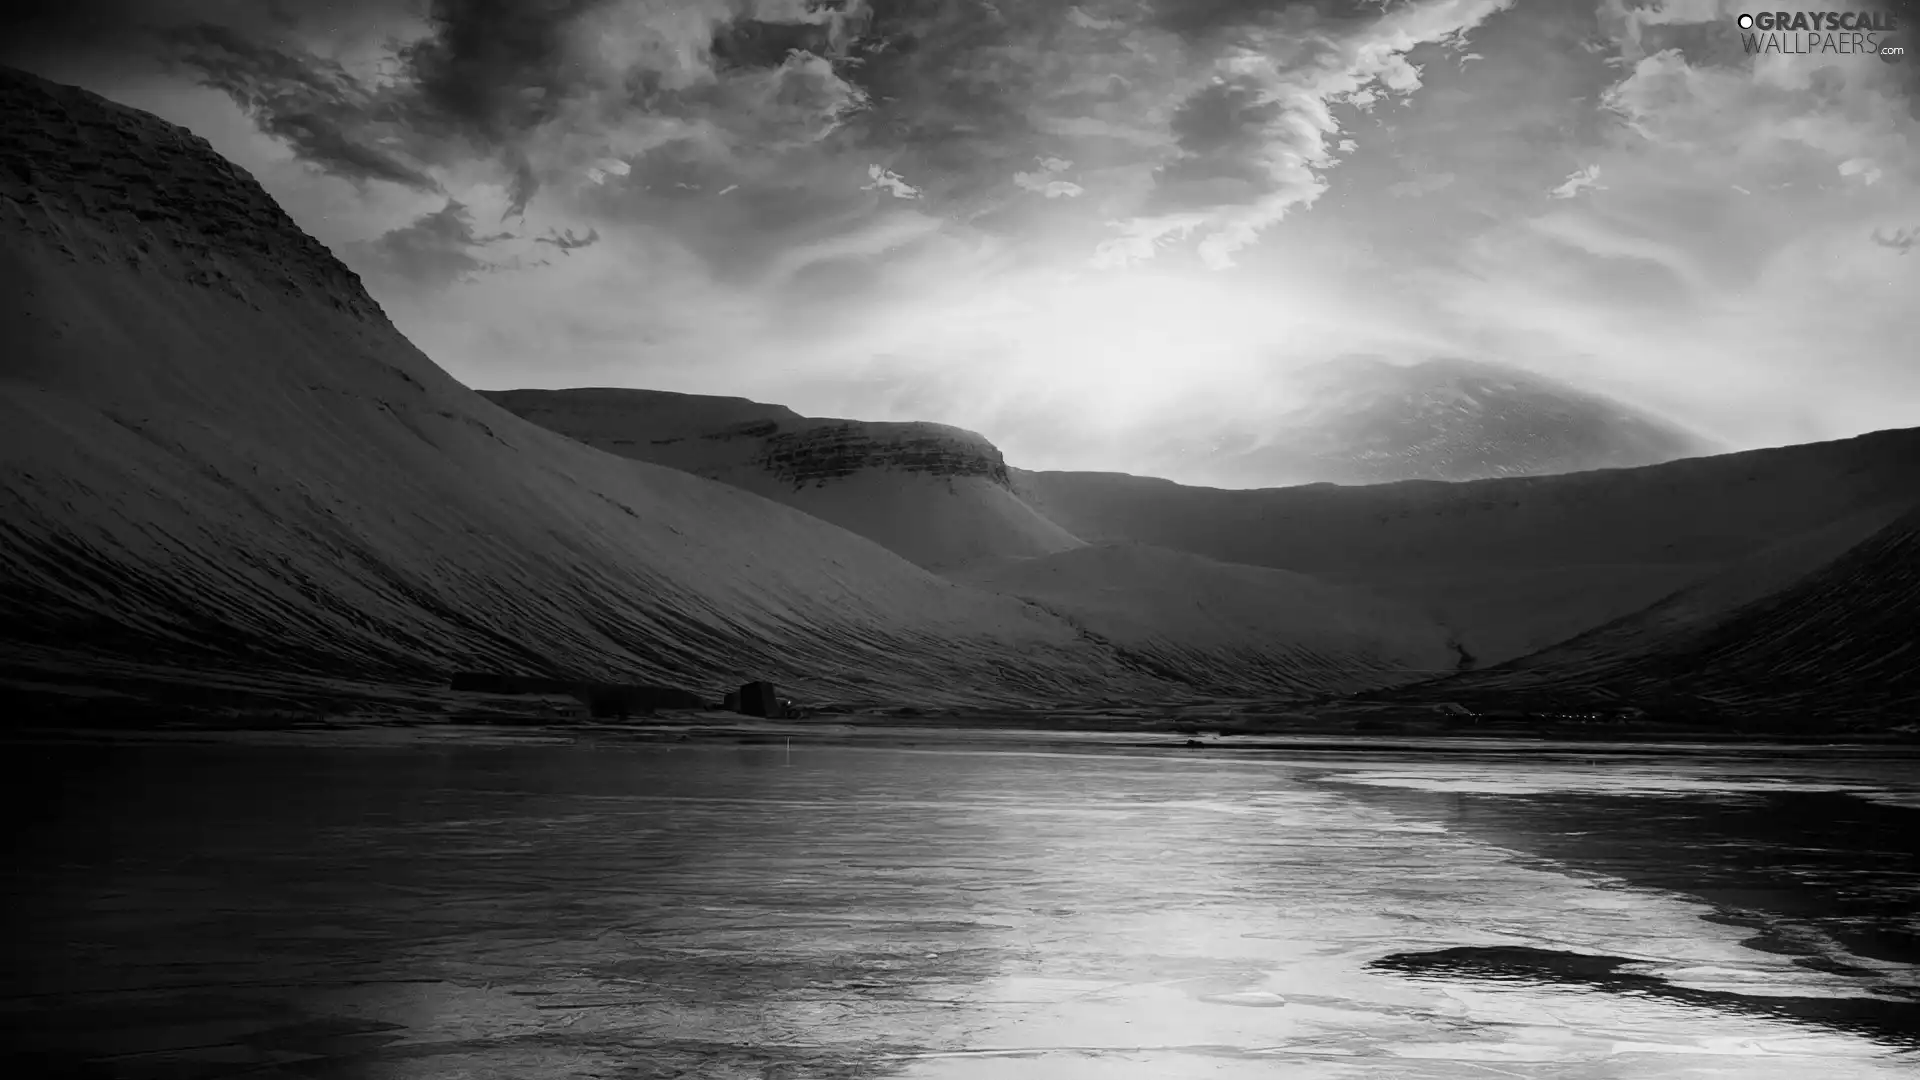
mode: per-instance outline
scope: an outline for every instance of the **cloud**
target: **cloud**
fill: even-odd
[[[1406,56],[1418,45],[1444,42],[1464,49],[1465,34],[1513,0],[1411,0],[1373,20],[1306,29],[1267,27],[1244,31],[1245,44],[1227,50],[1213,65],[1213,79],[1185,100],[1175,121],[1177,155],[1159,171],[1149,211],[1117,224],[1122,236],[1102,246],[1095,254],[1096,266],[1127,265],[1153,257],[1164,243],[1200,234],[1198,253],[1205,264],[1216,269],[1234,266],[1234,256],[1295,208],[1312,204],[1329,186],[1323,173],[1335,165],[1342,125],[1333,112],[1340,105],[1364,111],[1392,95],[1406,95],[1421,87],[1421,72]]]
[[[349,247],[344,255],[363,272],[412,288],[436,288],[471,279],[496,267],[497,262],[480,257],[479,252],[495,243],[514,238],[509,234],[480,235],[474,228],[473,216],[465,205],[450,198],[441,209],[423,215],[408,225],[385,232],[373,240]]]
[[[921,191],[909,184],[899,175],[878,164],[873,164],[868,167],[869,184],[863,185],[862,190],[873,190],[884,191],[896,198],[903,199],[917,199],[922,195]]]
[[[1840,162],[1836,169],[1842,177],[1859,177],[1862,183],[1871,185],[1879,181],[1885,173],[1869,158],[1857,157]]]
[[[1397,198],[1416,198],[1436,193],[1450,187],[1457,178],[1453,172],[1433,172],[1420,175],[1411,179],[1394,183],[1387,188],[1387,193]]]
[[[1549,197],[1557,199],[1568,199],[1574,197],[1584,190],[1599,187],[1599,177],[1600,171],[1597,165],[1585,167],[1572,173],[1559,185],[1549,192]]]
[[[1920,226],[1901,229],[1897,229],[1884,236],[1877,228],[1871,235],[1871,241],[1877,245],[1891,249],[1902,255],[1906,254],[1920,243]]]
[[[1064,173],[1073,166],[1071,161],[1055,157],[1041,158],[1035,171],[1018,171],[1013,174],[1013,182],[1021,189],[1039,194],[1049,199],[1078,197],[1086,192],[1080,184],[1058,178],[1059,174]]]
[[[835,58],[849,46],[853,4],[819,5],[796,0],[558,0],[445,0],[365,2],[318,11],[207,0],[172,0],[144,9],[128,0],[75,0],[94,15],[41,22],[39,49],[124,14],[206,85],[228,94],[265,131],[315,167],[360,181],[386,181],[436,191],[450,172],[467,173],[475,161],[489,162],[506,197],[506,216],[523,216],[538,192],[561,175],[603,184],[635,156],[666,139],[689,134],[757,154],[819,142],[864,103],[860,90],[841,77]],[[385,47],[360,43],[370,62],[350,68],[321,47],[332,37],[368,38],[377,27]],[[136,49],[131,34],[92,43],[98,48]],[[766,44],[771,41],[828,50],[828,55]]]
[[[565,255],[569,255],[573,251],[599,242],[600,236],[597,229],[591,229],[583,236],[576,235],[572,229],[562,230],[551,230],[548,235],[533,238],[534,242],[551,245]]]
[[[1609,8],[1619,64],[1597,98],[1613,125],[1583,153],[1588,163],[1554,193],[1583,197],[1518,218],[1476,238],[1459,261],[1460,274],[1432,284],[1484,343],[1588,378],[1594,373],[1739,445],[1831,437],[1915,421],[1911,402],[1920,400],[1920,371],[1897,358],[1912,354],[1903,297],[1920,294],[1920,272],[1886,256],[1912,242],[1898,227],[1920,200],[1920,123],[1897,66],[1794,56],[1744,56],[1722,6],[1672,3],[1631,9]]]
[[[199,24],[169,31],[167,37],[178,48],[180,61],[197,71],[201,84],[228,94],[265,133],[284,140],[296,155],[327,171],[358,181],[385,181],[428,192],[441,189],[418,160],[393,147],[406,130],[382,118],[382,97],[335,62],[259,43],[227,27]]]
[[[1062,467],[1115,467],[1130,451],[1129,423],[1258,421],[1264,389],[1286,366],[1362,350],[1405,360],[1446,353],[1518,362],[1649,403],[1734,441],[1841,434],[1889,421],[1920,393],[1898,312],[1920,288],[1909,251],[1920,194],[1911,66],[1745,56],[1721,6],[1641,0],[997,0],[356,0],[316,6],[236,0],[69,0],[10,47],[93,56],[79,81],[193,127],[254,174],[302,225],[342,253],[406,333],[461,378],[489,385],[637,385],[801,400],[822,411],[866,409],[858,382],[885,377],[887,406],[968,425]]]

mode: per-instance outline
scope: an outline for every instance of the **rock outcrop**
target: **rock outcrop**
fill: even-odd
[[[852,421],[815,421],[800,430],[766,430],[755,463],[780,482],[791,482],[795,487],[820,486],[869,470],[939,477],[976,477],[1010,490],[1007,466],[999,449],[979,434],[948,426],[924,422],[868,423]]]
[[[1041,556],[1081,546],[1077,538],[1024,503],[1012,489],[1009,469],[999,449],[981,435],[946,425],[921,422],[875,422],[803,417],[783,407],[727,398],[638,390],[596,389],[490,391],[486,396],[523,418],[615,454],[684,470],[772,498],[873,540],[924,567],[943,570],[984,559]]]

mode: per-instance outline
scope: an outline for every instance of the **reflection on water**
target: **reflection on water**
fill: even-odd
[[[1916,1068],[1913,956],[1888,947],[1912,910],[1913,862],[1867,856],[1884,838],[1856,823],[1817,837],[1726,813],[1730,800],[1784,797],[1675,776],[1673,791],[1603,796],[1523,762],[1475,766],[1525,793],[1462,789],[1460,763],[1337,771],[1317,762],[799,747],[312,749],[178,746],[100,750],[15,748],[15,765],[65,778],[59,802],[25,807],[6,904],[13,933],[0,1006],[8,1042],[55,1062],[89,1058],[110,1077],[988,1077],[1893,1077]],[[1858,775],[1797,809],[1803,819],[1863,806],[1913,819],[1912,788]],[[1682,841],[1691,834],[1709,851],[1748,851],[1736,881]],[[1801,772],[1746,763],[1743,774],[1777,783]]]

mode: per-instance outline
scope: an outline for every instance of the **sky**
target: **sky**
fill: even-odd
[[[1920,423],[1920,61],[1857,55],[1745,55],[1734,16],[1766,7],[1755,0],[486,0],[27,0],[10,13],[0,60],[153,112],[204,135],[356,271],[402,331],[453,375],[478,388],[628,386],[753,397],[817,415],[942,421],[982,432],[1028,468],[1129,468],[1130,449],[1169,432],[1257,424],[1283,401],[1290,370],[1354,353],[1410,362],[1446,355],[1513,364],[1631,401],[1733,447],[1780,445]],[[1789,9],[1896,12],[1920,54],[1920,13],[1911,2],[1799,0]]]

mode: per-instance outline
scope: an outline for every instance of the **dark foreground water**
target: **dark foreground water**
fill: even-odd
[[[1515,761],[1145,755],[758,746],[347,748],[180,746],[7,747],[15,820],[0,1031],[37,1068],[105,1077],[526,1078],[964,1078],[1888,1077],[1920,1075],[1920,795],[1911,764],[1797,764],[1788,759]]]

